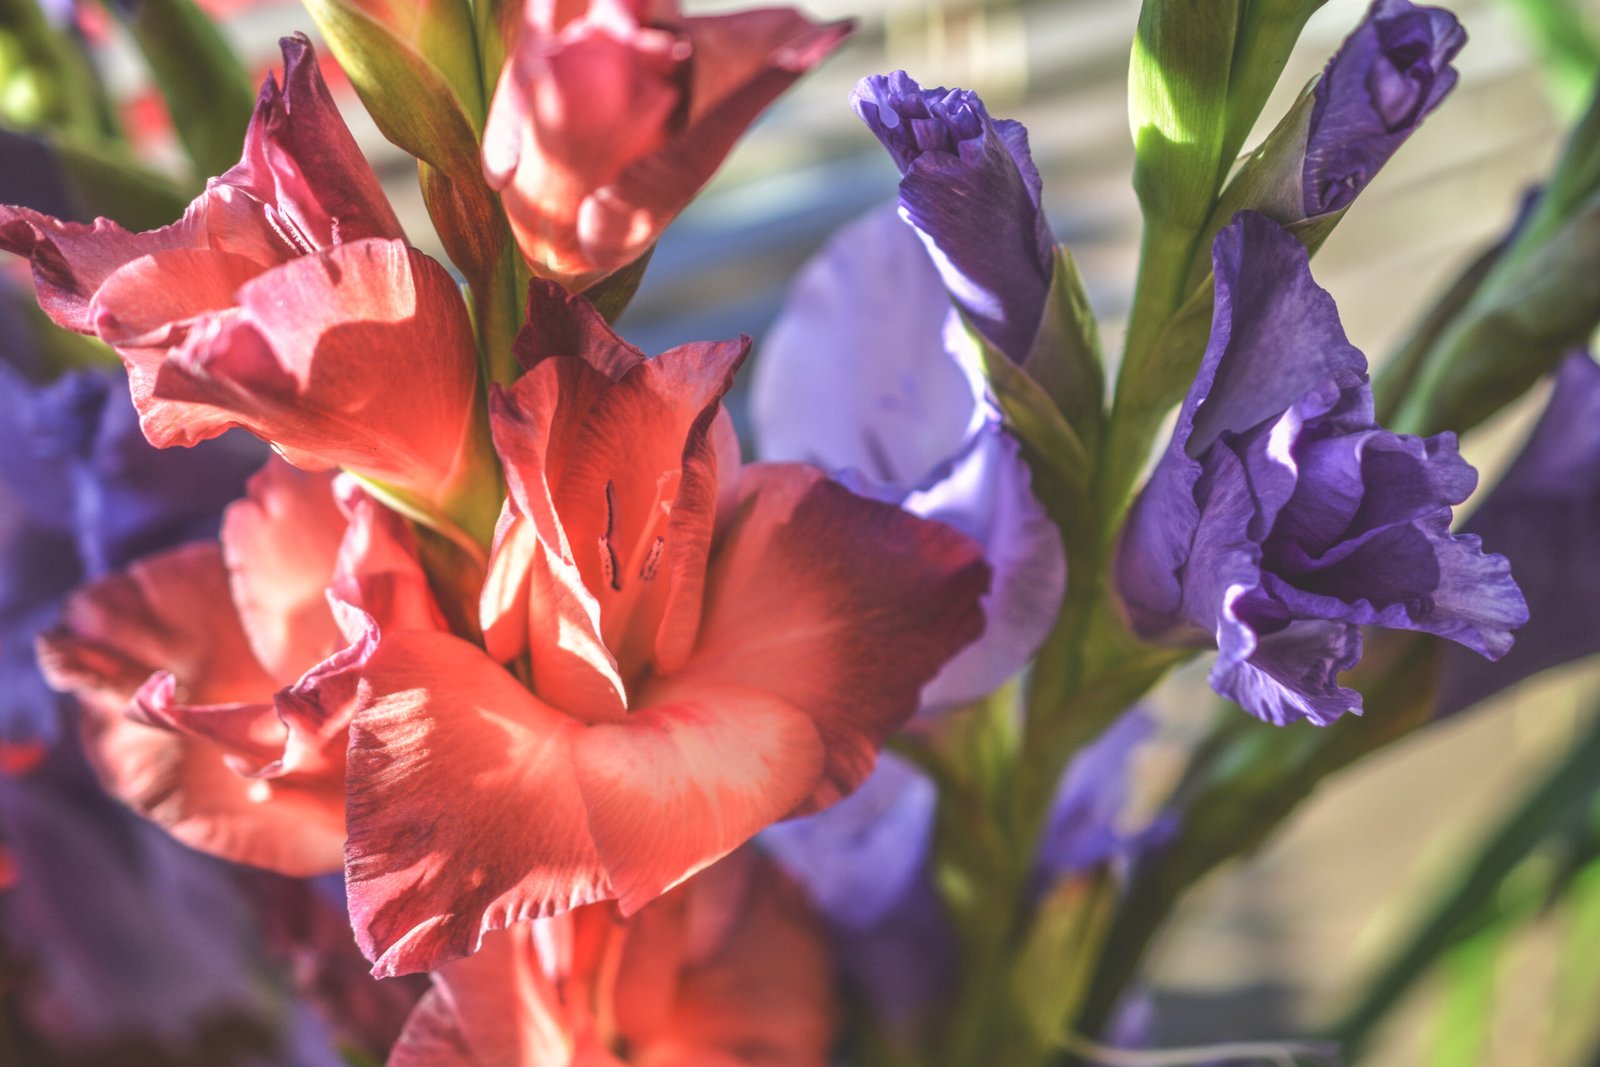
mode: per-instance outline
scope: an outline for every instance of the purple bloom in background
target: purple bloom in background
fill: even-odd
[[[1123,813],[1129,807],[1134,781],[1129,764],[1138,748],[1155,737],[1159,726],[1142,707],[1130,708],[1099,737],[1094,745],[1074,759],[1063,776],[1052,802],[1051,815],[1039,847],[1036,868],[1046,883],[1108,863],[1131,865],[1153,850],[1160,849],[1176,829],[1176,815],[1167,812],[1144,826],[1133,828],[1124,825]]]
[[[806,460],[834,473],[857,491],[899,504],[915,515],[945,521],[981,543],[995,576],[984,602],[986,625],[984,635],[949,663],[922,693],[924,708],[947,707],[986,696],[1020,670],[1053,626],[1065,588],[1065,560],[1058,532],[1031,491],[1031,476],[1015,440],[1004,431],[980,381],[963,371],[946,348],[943,332],[956,318],[936,271],[915,235],[886,208],[845,225],[801,271],[757,359],[751,401],[757,451],[762,460]]]
[[[15,321],[9,328],[0,316],[0,406],[7,413],[0,430],[0,610],[0,739],[14,742],[48,738],[54,735],[57,699],[44,685],[33,660],[33,638],[53,621],[61,599],[80,582],[105,575],[158,548],[215,535],[223,505],[242,494],[244,479],[266,459],[264,447],[239,433],[192,450],[159,451],[146,444],[120,372],[79,371],[45,382],[30,339]]]
[[[770,827],[758,840],[801,883],[835,931],[836,954],[846,978],[858,987],[893,1035],[910,1037],[959,978],[959,946],[936,895],[929,867],[938,797],[932,782],[911,764],[884,752],[874,773],[857,792],[822,813]],[[1140,708],[1133,708],[1073,760],[1060,782],[1038,853],[1035,880],[1039,896],[1060,879],[1083,874],[1105,863],[1124,868],[1165,841],[1173,826],[1166,815],[1145,826],[1123,826],[1132,790],[1133,753],[1155,733],[1156,725]]]
[[[1494,664],[1449,648],[1441,659],[1437,715],[1452,714],[1541,671],[1600,652],[1600,369],[1586,352],[1569,356],[1556,372],[1553,395],[1520,454],[1464,527],[1509,558],[1518,583],[1528,600],[1530,619],[1510,653]]]
[[[1450,534],[1451,508],[1472,493],[1477,474],[1458,454],[1452,433],[1422,440],[1376,427],[1365,359],[1344,336],[1332,298],[1312,280],[1304,247],[1274,222],[1247,211],[1219,233],[1213,249],[1216,311],[1201,371],[1182,406],[1171,442],[1130,513],[1117,558],[1117,580],[1133,626],[1146,639],[1198,644],[1216,642],[1219,654],[1210,677],[1212,687],[1266,721],[1281,724],[1303,718],[1322,725],[1361,705],[1359,694],[1337,684],[1337,675],[1361,657],[1360,624],[1418,630],[1449,638],[1493,659],[1511,648],[1510,631],[1527,621],[1527,609],[1504,557],[1482,552],[1477,536]]]
[[[273,969],[256,936],[254,914],[238,891],[234,869],[185,848],[102,792],[60,716],[70,705],[44,685],[32,656],[35,636],[55,621],[61,601],[76,584],[125,565],[146,552],[216,533],[223,505],[243,494],[245,478],[266,458],[263,446],[239,434],[189,450],[156,451],[144,439],[120,372],[77,371],[52,379],[36,340],[0,295],[0,535],[0,859],[0,942],[20,976],[13,987],[18,1037],[28,1062],[124,1065],[336,1065],[341,1062],[315,1022],[273,986]]]
[[[1413,5],[1405,0],[1376,0],[1361,24],[1330,61],[1315,87],[1302,176],[1305,215],[1311,217],[1345,208],[1456,83],[1458,73],[1449,64],[1465,42],[1466,34],[1450,11]]]
[[[68,744],[28,760],[12,745],[0,776],[0,839],[16,880],[0,896],[0,933],[8,956],[24,965],[27,978],[16,988],[25,1047],[36,1044],[40,1058],[111,1064],[243,1064],[247,1055],[270,1049],[288,1004],[265,997],[266,965],[254,940],[252,920],[223,865],[184,849],[155,827],[104,794]],[[272,1059],[274,1063],[338,1064],[326,1051],[322,1060]]]
[[[977,95],[967,90],[923,89],[903,71],[861,79],[852,95],[852,107],[886,147],[900,170],[899,211],[925,244],[947,290],[985,339],[1019,365],[1026,359],[1038,330],[1052,281],[1056,246],[1040,204],[1042,183],[1029,153],[1026,129],[1015,121],[991,119]]]

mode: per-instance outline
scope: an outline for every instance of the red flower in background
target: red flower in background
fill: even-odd
[[[837,1024],[831,968],[822,933],[799,891],[755,851],[746,848],[621,923],[609,907],[596,905],[491,935],[477,955],[445,966],[433,976],[435,987],[415,1010],[389,1060],[389,1067],[743,1067],[754,1064],[825,1067]]]
[[[683,17],[673,0],[526,0],[521,27],[493,98],[483,145],[484,172],[491,186],[500,191],[514,234],[533,272],[576,291],[638,258],[708,180],[745,129],[771,101],[829,54],[851,30],[847,21],[817,26],[790,9],[767,9],[704,17]]]

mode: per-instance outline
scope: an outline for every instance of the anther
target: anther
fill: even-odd
[[[641,565],[639,574],[642,580],[650,581],[655,575],[658,566],[664,552],[665,540],[663,536],[656,536]]]

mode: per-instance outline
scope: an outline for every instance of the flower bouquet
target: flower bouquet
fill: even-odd
[[[0,665],[0,1061],[31,1065],[509,1067],[1016,1067],[1356,1061],[1400,994],[1504,912],[1535,856],[1540,906],[1592,917],[1600,897],[1600,726],[1584,726],[1446,897],[1336,1020],[1205,1047],[1163,1048],[1147,991],[1146,948],[1201,876],[1265,840],[1322,780],[1374,751],[1600,647],[1600,370],[1584,348],[1600,317],[1600,106],[1581,116],[1545,183],[1373,374],[1310,261],[1376,174],[1453,90],[1466,31],[1446,9],[1377,0],[1282,115],[1263,113],[1317,0],[1144,0],[1127,80],[1142,242],[1124,338],[1107,345],[1074,254],[1053,236],[1026,130],[965,89],[936,88],[901,70],[862,78],[848,103],[899,172],[898,195],[825,239],[764,333],[641,352],[618,323],[672,224],[769,104],[841,46],[853,29],[780,8],[689,15],[669,0],[305,0],[306,23],[256,89],[212,17],[186,0],[116,0],[94,9],[5,0],[0,26],[0,357]],[[413,159],[432,237],[410,236],[334,99],[347,79],[381,135]],[[130,128],[105,69],[110,40],[141,54],[174,137],[164,161]],[[1457,442],[1533,389],[1548,395],[1514,461],[1486,491]],[[1163,701],[1199,724],[1158,789],[1138,764],[1171,725]],[[1565,1064],[1592,1064],[1600,1036],[1586,1023]],[[1574,987],[1600,993],[1592,952]]]

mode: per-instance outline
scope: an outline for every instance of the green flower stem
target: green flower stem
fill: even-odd
[[[1074,1030],[1081,1034],[1099,1033],[1137,970],[1147,946],[1185,892],[1218,865],[1253,849],[1268,838],[1325,777],[1428,722],[1432,709],[1436,643],[1411,634],[1372,648],[1355,681],[1368,696],[1365,718],[1347,719],[1326,728],[1300,727],[1269,729],[1233,708],[1194,763],[1176,798],[1184,828],[1158,863],[1147,866],[1127,889],[1099,962],[1098,970]]]

